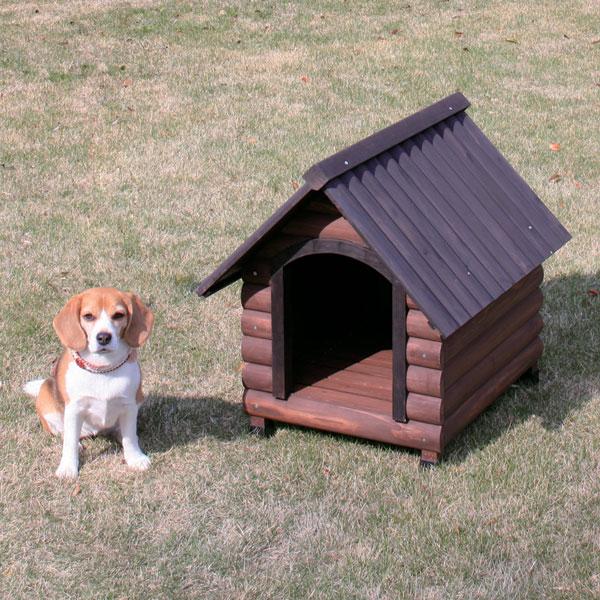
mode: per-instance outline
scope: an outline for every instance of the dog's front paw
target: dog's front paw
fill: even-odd
[[[61,461],[55,473],[57,477],[66,479],[70,479],[77,478],[78,474],[78,467],[77,463],[65,461]]]
[[[125,460],[128,466],[133,469],[141,471],[147,470],[151,466],[151,461],[149,457],[144,454],[142,452],[130,455],[125,455]]]

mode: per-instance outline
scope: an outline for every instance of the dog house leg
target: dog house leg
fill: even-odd
[[[274,430],[274,424],[271,420],[256,416],[250,416],[249,430],[251,434],[259,436],[264,437],[268,436],[272,434]]]
[[[426,469],[431,468],[437,465],[441,457],[441,453],[433,451],[425,450],[421,450],[420,469]]]
[[[518,381],[526,384],[528,383],[535,384],[539,383],[539,367],[537,362],[528,369],[528,370],[523,373]]]

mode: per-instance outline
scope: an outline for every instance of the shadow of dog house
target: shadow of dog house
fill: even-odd
[[[304,174],[305,184],[197,288],[199,296],[207,296],[242,277],[242,340],[244,407],[255,426],[264,428],[269,421],[280,421],[420,449],[422,463],[437,463],[445,445],[524,373],[535,370],[543,349],[541,339],[542,263],[571,238],[568,233],[465,112],[470,102],[458,92],[316,164]]]

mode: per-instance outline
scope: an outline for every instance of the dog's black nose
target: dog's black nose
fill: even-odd
[[[111,333],[105,332],[101,332],[97,334],[96,338],[98,342],[101,346],[104,346],[110,343],[112,337]]]

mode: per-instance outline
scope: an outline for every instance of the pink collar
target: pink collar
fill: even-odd
[[[111,372],[116,370],[125,364],[129,360],[133,353],[132,350],[122,362],[115,366],[98,366],[91,363],[87,361],[79,355],[79,353],[75,351],[71,351],[72,355],[75,362],[79,367],[89,372],[97,374],[102,374]]]

